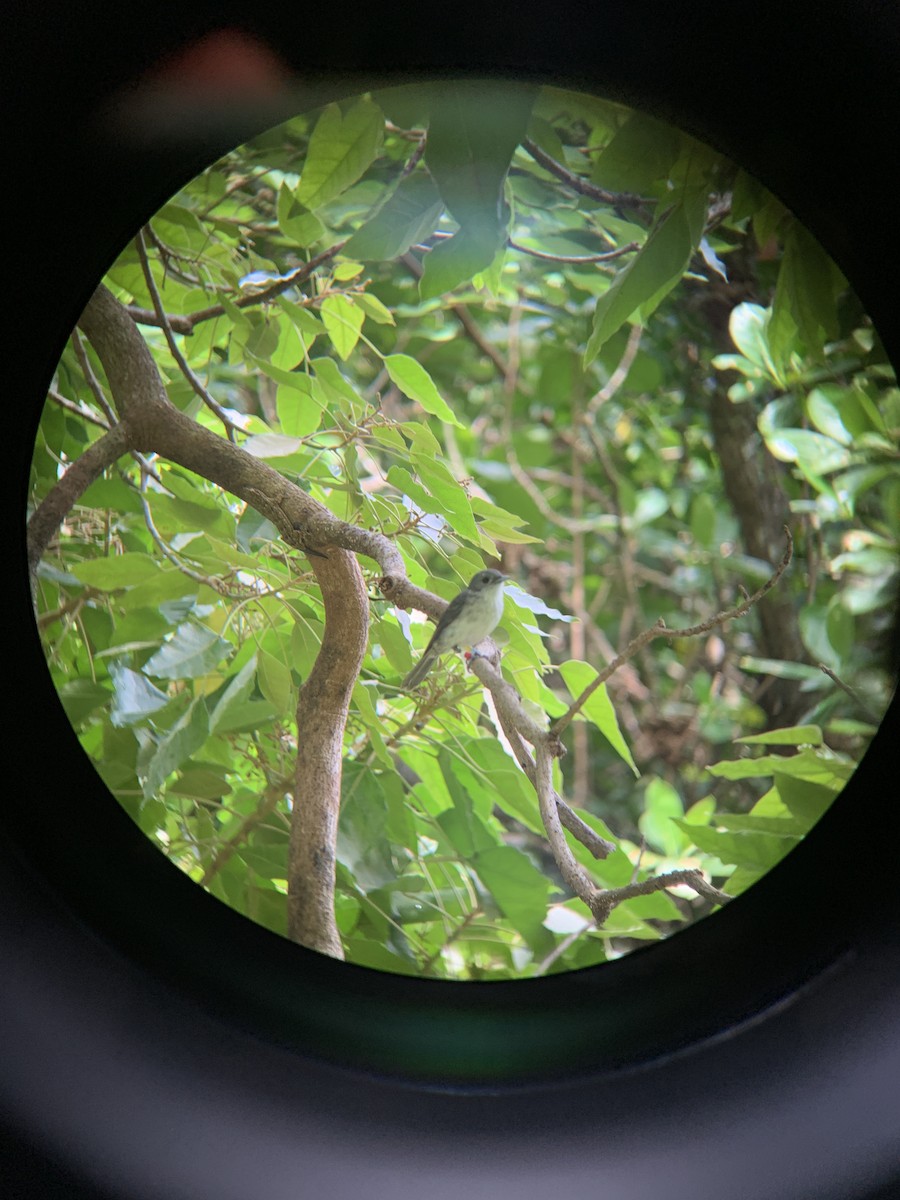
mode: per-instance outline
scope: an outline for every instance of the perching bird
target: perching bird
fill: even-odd
[[[405,689],[413,689],[421,683],[441,655],[452,649],[473,647],[492,633],[500,621],[503,610],[503,585],[509,577],[494,569],[484,569],[475,575],[467,588],[462,590],[449,604],[439,621],[433,635],[420,660],[400,685]]]

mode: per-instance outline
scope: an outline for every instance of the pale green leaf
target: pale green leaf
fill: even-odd
[[[648,782],[644,796],[644,810],[639,819],[639,827],[648,844],[654,849],[669,857],[677,857],[684,853],[690,843],[689,839],[679,827],[676,819],[682,819],[684,815],[683,801],[677,790],[670,784],[660,778],[651,778]]]
[[[194,754],[208,738],[208,717],[205,705],[202,699],[193,702],[173,728],[159,741],[147,765],[146,774],[142,783],[144,795],[148,798],[157,794],[167,777]]]
[[[390,261],[405,253],[410,246],[424,239],[433,231],[441,214],[443,203],[431,177],[421,170],[403,179],[381,208],[352,236],[344,248],[347,255],[368,261]]]
[[[202,677],[212,671],[232,649],[231,643],[205,626],[187,622],[179,626],[169,641],[145,663],[142,669],[146,675],[171,679],[182,679]]]
[[[129,668],[115,664],[110,664],[110,676],[114,685],[113,701],[110,712],[110,720],[114,726],[127,726],[145,720],[153,713],[165,707],[170,702],[167,694],[153,686],[144,675]]]
[[[315,211],[339,195],[360,178],[372,162],[380,147],[383,135],[384,119],[380,108],[367,98],[356,101],[343,115],[337,103],[326,105],[311,136],[306,160],[295,195],[296,203]]]
[[[354,304],[350,298],[341,294],[327,296],[322,302],[321,309],[322,319],[331,342],[341,359],[345,362],[356,346],[365,317],[364,312]]]
[[[278,713],[285,717],[289,715],[291,709],[294,688],[289,669],[282,660],[265,651],[260,651],[258,655],[257,676],[260,690],[265,698],[272,704]]]
[[[69,569],[74,576],[82,582],[103,591],[109,591],[133,586],[146,581],[157,575],[159,571],[159,564],[148,555],[135,552],[126,553],[71,564]]]
[[[397,353],[385,356],[384,365],[391,380],[403,394],[419,403],[424,410],[460,428],[464,427],[440,394],[433,380],[424,367],[409,355]]]
[[[580,710],[584,715],[604,736],[616,752],[629,766],[637,778],[640,774],[620,729],[605,683],[596,688]],[[574,701],[596,679],[598,672],[590,664],[576,660],[570,660],[560,666],[559,670]]]

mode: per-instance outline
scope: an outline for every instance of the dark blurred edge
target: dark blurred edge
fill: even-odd
[[[4,327],[18,349],[29,346],[34,315],[56,306],[58,345],[41,344],[48,375],[93,281],[134,230],[136,211],[149,215],[179,184],[225,150],[259,130],[262,112],[282,120],[278,101],[267,100],[253,115],[250,104],[239,104],[223,117],[215,104],[209,122],[154,146],[101,143],[85,134],[84,114],[110,120],[101,103],[158,58],[216,25],[247,30],[272,45],[294,69],[330,76],[333,85],[304,92],[316,103],[340,90],[349,94],[371,83],[374,65],[381,84],[406,81],[411,70],[529,75],[543,64],[561,85],[596,90],[671,119],[758,172],[819,236],[851,279],[897,362],[896,264],[876,262],[895,242],[895,207],[887,180],[895,156],[888,143],[896,136],[897,16],[887,4],[760,4],[739,10],[701,0],[688,6],[620,3],[535,10],[507,5],[412,7],[369,5],[335,28],[328,25],[332,15],[306,6],[268,6],[264,15],[219,5],[149,5],[139,9],[27,8],[21,4],[7,8],[3,86],[8,123],[5,243],[0,265],[6,274]],[[63,1164],[41,1156],[13,1131],[1,1145],[7,1177],[4,1195],[103,1197],[79,1185]],[[30,429],[3,474],[7,513],[16,528],[32,442]],[[66,191],[65,207],[84,235],[72,249],[60,231],[60,259],[53,258],[53,222],[60,188]],[[7,386],[12,403],[36,398],[34,362]],[[835,194],[809,195],[807,175],[828,160]],[[103,192],[104,169],[131,177],[118,195]],[[886,1185],[867,1200],[900,1195],[897,1185]],[[783,114],[793,109],[806,120],[786,128]],[[32,752],[40,752],[40,724],[32,726]],[[595,71],[606,71],[609,87],[600,87]],[[853,235],[863,226],[869,235],[864,246]],[[884,175],[872,178],[872,163],[881,163]]]

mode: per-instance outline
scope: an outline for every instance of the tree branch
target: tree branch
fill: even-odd
[[[338,537],[346,548],[310,560],[325,601],[325,635],[314,666],[300,692],[297,708],[299,750],[296,762],[289,874],[289,932],[300,942],[323,953],[343,957],[334,915],[334,844],[340,798],[342,744],[350,698],[362,661],[368,634],[368,603],[359,565],[350,550],[376,557],[386,570],[403,572],[402,558],[388,538],[344,524],[296,486],[239,447],[197,424],[170,404],[148,347],[128,314],[105,287],[99,287],[79,321],[103,364],[115,404],[124,421],[104,438],[125,438],[126,426],[134,442],[214,482],[248,502],[273,521],[289,544],[302,548],[304,540],[336,546]]]
[[[264,303],[292,287],[301,285],[321,266],[339,253],[348,239],[337,243],[286,275],[280,277],[265,289],[235,299],[231,302],[239,309]],[[218,304],[187,314],[161,314],[133,305],[125,306],[125,310],[136,323],[154,326],[163,327],[163,318],[173,332],[190,335],[197,324],[225,315],[225,308]]]
[[[234,442],[234,431],[241,428],[229,419],[224,411],[193,371],[176,343],[170,323],[166,317],[146,253],[143,231],[139,231],[134,241],[144,277],[154,310],[162,329],[171,354],[182,373],[198,397],[218,418],[223,424],[230,440]]]
[[[641,210],[654,201],[631,194],[611,192],[570,171],[544,151],[531,138],[527,138],[521,143],[536,162],[575,192],[611,206]]]
[[[90,484],[100,476],[103,471],[132,448],[130,431],[124,423],[120,423],[104,434],[68,467],[64,475],[54,486],[34,512],[27,525],[27,555],[29,572],[33,581],[39,563],[59,525]]]
[[[574,265],[587,265],[606,262],[614,260],[640,248],[640,242],[631,242],[609,251],[590,255],[576,256],[560,255],[536,250],[517,242],[512,239],[508,239],[507,246],[519,252],[543,261]]]

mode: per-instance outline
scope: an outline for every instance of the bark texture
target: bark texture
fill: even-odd
[[[301,691],[297,708],[298,740],[289,865],[289,935],[300,944],[338,958],[344,956],[334,916],[335,845],[341,793],[342,743],[352,689],[359,673],[368,635],[368,601],[361,571],[352,549],[379,557],[386,569],[402,570],[402,559],[391,543],[337,520],[311,497],[243,449],[191,420],[169,402],[155,363],[131,316],[105,287],[99,287],[79,322],[102,362],[121,423],[108,438],[120,455],[130,449],[156,453],[206,478],[249,503],[277,526],[287,542],[299,548],[329,546],[329,534],[340,537],[345,549],[330,545],[326,556],[309,558],[325,599],[326,629],[320,653]],[[54,489],[47,515],[38,528],[41,535],[65,515],[67,497]]]

